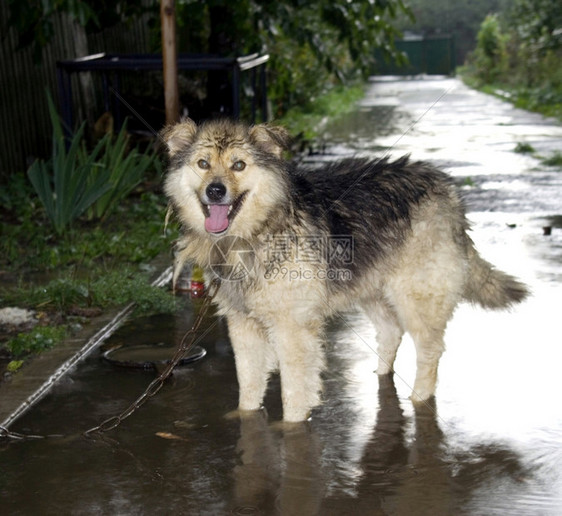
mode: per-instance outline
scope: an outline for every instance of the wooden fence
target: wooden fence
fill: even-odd
[[[69,16],[61,15],[55,21],[55,38],[43,51],[40,63],[34,63],[31,49],[17,50],[17,32],[7,25],[9,14],[7,2],[0,2],[0,26],[2,30],[2,38],[0,42],[0,184],[12,173],[25,170],[35,157],[43,157],[49,154],[51,147],[51,130],[46,99],[47,87],[58,104],[58,89],[56,79],[56,60],[71,59],[98,52],[119,53],[141,53],[149,51],[149,34],[146,19],[140,19],[133,23],[112,28],[86,37],[83,30]],[[77,81],[75,105],[80,106],[79,119],[84,120],[87,107],[79,94],[81,88]],[[82,80],[76,76],[75,81]]]

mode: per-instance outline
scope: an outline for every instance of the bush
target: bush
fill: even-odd
[[[101,174],[95,173],[95,161],[105,142],[99,142],[90,154],[86,154],[83,149],[83,139],[85,128],[84,122],[69,143],[68,149],[61,121],[50,95],[48,95],[49,110],[53,131],[53,147],[52,156],[50,161],[36,160],[28,170],[28,176],[45,209],[48,216],[57,234],[62,235],[71,223],[104,194],[110,190],[109,177],[109,172],[105,171]]]
[[[64,338],[66,334],[66,328],[63,326],[55,327],[37,327],[29,333],[21,333],[8,341],[5,345],[12,355],[17,358],[32,353],[37,353],[51,348]]]
[[[116,208],[123,199],[129,195],[142,180],[147,170],[154,168],[161,172],[161,165],[154,150],[149,150],[143,154],[137,148],[129,149],[129,138],[126,128],[125,123],[116,137],[109,133],[104,136],[102,140],[103,147],[100,158],[96,163],[89,179],[92,189],[100,176],[107,179],[110,188],[95,201],[87,212],[90,219],[105,219],[109,214],[114,212]]]
[[[513,5],[500,16],[490,14],[482,23],[478,37],[477,46],[461,73],[468,84],[493,92],[497,87],[510,93],[509,100],[519,107],[562,119],[562,68],[560,64],[562,57],[562,34],[557,28],[562,20],[562,13],[556,0],[543,0],[539,2],[528,0],[514,0]]]
[[[71,274],[52,280],[44,285],[26,288],[22,286],[12,290],[6,290],[0,300],[4,304],[10,304],[64,313],[77,308],[113,308],[135,302],[137,313],[171,313],[177,309],[176,298],[167,290],[151,285],[147,274],[126,268],[110,271],[96,270],[92,277],[78,278]]]
[[[497,15],[488,15],[482,23],[477,36],[477,46],[472,56],[472,60],[476,76],[486,83],[493,83],[504,74],[507,68],[508,58],[506,50],[506,44],[507,38],[501,31]]]
[[[135,148],[130,150],[125,124],[116,137],[108,133],[98,142],[92,150],[88,151],[84,135],[86,123],[82,124],[70,140],[65,139],[62,123],[50,95],[48,95],[49,110],[53,132],[53,151],[49,161],[36,160],[28,170],[28,176],[57,234],[61,235],[65,233],[75,220],[87,211],[90,219],[102,219],[115,210],[119,204],[141,181],[147,170],[152,167],[160,170],[161,166],[153,149],[143,154]]]

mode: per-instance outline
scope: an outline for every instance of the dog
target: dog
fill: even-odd
[[[449,176],[426,162],[413,161],[407,156],[396,160],[351,158],[308,170],[283,158],[291,140],[286,130],[266,123],[252,126],[228,120],[209,121],[199,125],[188,119],[166,128],[160,133],[167,146],[169,165],[163,187],[172,211],[181,222],[182,234],[177,245],[175,276],[187,260],[204,268],[206,279],[223,278],[215,298],[219,314],[225,316],[234,353],[239,389],[239,412],[261,409],[270,374],[280,372],[284,421],[303,422],[321,401],[321,374],[325,366],[322,335],[325,319],[337,312],[360,306],[377,328],[378,375],[390,375],[403,333],[409,332],[415,342],[417,371],[411,398],[415,404],[424,402],[435,396],[438,362],[444,350],[444,331],[458,303],[463,300],[499,310],[524,300],[530,292],[525,285],[513,277],[498,270],[479,255],[469,235],[463,202]]]

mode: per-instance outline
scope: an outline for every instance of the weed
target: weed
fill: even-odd
[[[48,95],[49,110],[53,132],[53,149],[51,158],[47,162],[37,159],[28,170],[28,176],[45,209],[47,215],[58,235],[67,234],[71,225],[87,210],[89,220],[103,219],[116,210],[119,204],[141,181],[147,170],[151,168],[161,171],[161,166],[153,149],[143,154],[136,148],[130,149],[125,123],[116,137],[109,132],[100,140],[90,152],[86,148],[84,136],[86,124],[84,122],[68,142],[65,138],[62,123],[50,95]]]
[[[24,362],[23,360],[13,360],[8,363],[6,367],[6,371],[13,373],[17,372],[22,366]]]
[[[318,136],[318,132],[323,121],[329,118],[332,120],[350,111],[364,95],[364,89],[361,85],[356,87],[336,88],[330,92],[310,102],[309,105],[303,107],[298,106],[289,110],[278,122],[283,125],[294,135],[301,135],[306,140],[313,140]]]
[[[535,152],[535,150],[533,146],[527,143],[523,142],[518,142],[514,150],[514,152],[524,154],[530,154]]]
[[[161,166],[154,150],[144,154],[140,153],[137,148],[129,149],[129,140],[125,123],[115,138],[109,133],[105,135],[102,141],[104,142],[103,151],[88,181],[95,184],[99,175],[103,177],[109,172],[108,181],[110,188],[96,200],[88,210],[88,219],[104,219],[111,213],[115,211],[120,202],[132,192],[134,188],[138,185],[149,168],[155,168],[161,172]]]
[[[94,224],[82,222],[69,229],[64,236],[53,235],[51,230],[31,206],[22,205],[8,215],[7,219],[0,222],[1,237],[0,242],[0,267],[11,271],[15,274],[32,270],[46,271],[78,266],[90,269],[102,264],[107,268],[120,264],[148,262],[162,252],[170,251],[171,241],[177,236],[177,228],[171,224],[164,232],[164,221],[166,206],[163,197],[147,191],[139,197],[124,199],[116,208],[116,212],[108,216],[103,222]]]
[[[68,274],[64,277],[53,280],[42,286],[32,285],[27,287],[23,285],[11,290],[6,290],[1,300],[3,304],[60,312],[67,312],[77,308],[99,308],[104,309],[127,305],[134,302],[136,306],[136,312],[143,315],[150,313],[170,313],[176,310],[176,298],[170,293],[161,288],[151,286],[148,275],[142,272],[136,272],[131,269],[122,268],[111,271],[105,271],[98,267],[83,278],[77,278],[75,274]]]
[[[111,171],[105,170],[95,174],[95,162],[105,143],[103,140],[98,143],[91,153],[87,154],[83,147],[83,139],[86,123],[83,123],[71,140],[68,148],[61,121],[50,95],[48,95],[48,103],[53,133],[53,149],[51,159],[46,162],[42,160],[36,160],[28,170],[28,176],[36,191],[57,234],[61,235],[74,220],[112,187],[108,182]]]
[[[6,342],[5,346],[15,358],[21,357],[28,354],[37,353],[52,348],[66,336],[66,328],[63,326],[48,326],[44,327],[37,327],[29,333],[21,333]]]
[[[541,160],[544,165],[549,166],[562,167],[562,152],[558,151],[556,151],[552,153],[550,157],[544,158]]]

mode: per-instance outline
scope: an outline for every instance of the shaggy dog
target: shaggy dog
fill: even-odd
[[[266,125],[250,126],[225,120],[208,122],[198,126],[188,119],[161,132],[171,158],[164,190],[183,228],[176,260],[176,274],[187,260],[203,266],[208,280],[218,276],[223,279],[215,299],[220,313],[227,319],[239,384],[239,409],[244,412],[261,408],[270,373],[280,371],[284,421],[296,422],[308,419],[311,409],[320,403],[321,373],[325,365],[321,336],[325,319],[338,310],[361,306],[377,328],[378,375],[390,374],[403,333],[409,331],[416,345],[417,371],[412,394],[413,402],[422,402],[434,396],[439,359],[444,349],[444,331],[459,301],[466,300],[490,308],[506,308],[528,296],[527,287],[481,258],[467,233],[469,228],[462,201],[447,175],[424,162],[412,162],[406,157],[397,160],[347,159],[312,170],[303,170],[282,158],[290,139],[284,129]]]

